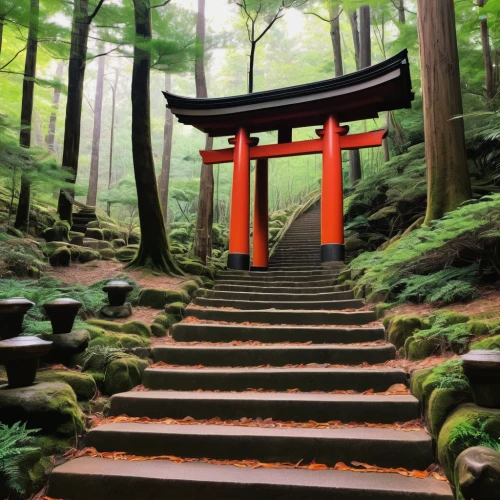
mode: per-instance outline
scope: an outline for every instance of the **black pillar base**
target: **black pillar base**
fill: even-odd
[[[321,263],[340,262],[344,262],[345,258],[345,252],[343,244],[326,244],[321,246]]]
[[[228,255],[227,268],[235,270],[241,270],[248,271],[250,268],[250,256],[247,254],[243,254],[235,253]]]
[[[256,266],[251,266],[250,271],[264,272],[268,271],[268,267]]]

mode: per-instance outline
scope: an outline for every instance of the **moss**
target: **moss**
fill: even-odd
[[[185,304],[181,302],[174,302],[176,303],[169,304],[165,309],[166,313],[170,315],[179,316],[183,316],[185,308]]]
[[[91,408],[91,412],[94,413],[101,413],[105,416],[107,416],[109,412],[110,406],[110,399],[106,397],[100,397],[90,401]]]
[[[97,392],[97,388],[93,378],[88,374],[67,370],[51,370],[43,370],[37,372],[36,381],[45,382],[64,382],[71,386],[77,397],[78,401],[87,401],[93,398]]]
[[[55,267],[65,267],[69,266],[71,259],[71,253],[68,247],[58,247],[54,252],[49,258],[50,264]]]
[[[212,271],[206,266],[198,262],[192,261],[187,260],[187,261],[182,262],[182,267],[187,273],[198,276],[205,276],[211,279],[215,278],[214,277]]]
[[[386,316],[385,316],[383,320],[382,319],[382,323],[385,329],[387,329],[389,325],[392,320],[396,315],[394,314]]]
[[[423,392],[423,385],[426,380],[432,373],[432,368],[427,369],[419,370],[414,372],[411,376],[410,383],[410,388],[413,395],[421,402],[423,402],[424,395]]]
[[[0,392],[0,413],[2,422],[9,425],[19,421],[27,421],[28,428],[40,428],[43,432],[54,433],[60,436],[74,436],[81,433],[84,428],[83,415],[77,404],[77,400],[74,390],[67,384],[42,382],[31,386],[14,389],[7,389]]]
[[[168,330],[168,328],[167,328],[162,325],[158,323],[153,323],[151,326],[152,335],[155,337],[163,337],[167,336]]]
[[[120,238],[116,238],[111,241],[112,244],[115,249],[122,248],[126,246],[126,243],[124,239]]]
[[[104,239],[105,240],[109,242],[113,238],[113,234],[112,231],[106,228],[102,228],[102,231]]]
[[[98,240],[104,240],[104,236],[103,231],[99,228],[87,228],[86,232],[85,234],[87,238],[92,238]]]
[[[182,284],[181,289],[185,291],[191,298],[194,294],[200,287],[196,281],[192,280],[191,280]]]
[[[69,242],[69,232],[70,228],[68,223],[64,221],[57,221],[52,228],[45,229],[42,233],[42,237],[48,242],[60,241],[61,242]]]
[[[200,276],[203,288],[208,289],[212,289],[214,286],[214,282],[213,280],[209,278],[204,276]]]
[[[483,336],[493,335],[500,332],[500,322],[494,322],[482,320],[472,320],[467,323],[467,328],[470,335],[478,337]]]
[[[142,375],[145,369],[149,366],[149,362],[136,357],[131,356],[114,360],[109,363],[106,372],[104,384],[104,394],[111,395],[128,391],[142,382]]]
[[[384,303],[380,303],[375,306],[375,312],[378,319],[380,319],[384,317],[385,313],[391,306],[391,304],[383,302]]]
[[[88,324],[101,328],[110,332],[117,332],[137,335],[138,336],[149,338],[151,335],[151,331],[147,325],[139,321],[131,321],[124,323],[118,323],[110,321],[93,319],[87,321]]]
[[[421,338],[409,337],[405,342],[404,348],[405,352],[405,356],[407,360],[414,361],[421,360],[438,352],[440,348],[440,344],[439,340],[431,338]]]
[[[101,388],[104,382],[104,371],[100,371],[96,369],[89,369],[84,371],[85,374],[87,374],[92,377],[95,383],[98,388]]]
[[[471,401],[473,396],[468,392],[444,388],[437,388],[432,393],[429,399],[427,413],[427,421],[430,432],[433,438],[437,439],[440,431],[450,413],[459,405]]]
[[[149,343],[149,339],[136,335],[124,333],[108,332],[103,335],[95,338],[89,343],[89,347],[92,347],[98,345],[110,347],[120,347],[125,348],[142,347],[146,347]]]
[[[496,335],[491,337],[483,339],[479,341],[473,342],[470,346],[470,350],[500,350],[500,335]]]
[[[387,328],[387,338],[389,342],[393,343],[396,347],[398,349],[404,345],[407,338],[411,337],[416,331],[426,328],[426,324],[420,316],[411,314],[405,314],[403,315],[397,315],[392,318]]]
[[[102,260],[110,260],[114,259],[115,255],[115,251],[112,249],[107,248],[105,249],[98,250]]]
[[[151,307],[155,309],[163,309],[167,303],[167,291],[159,289],[146,288],[141,290],[138,301],[138,306]]]
[[[131,232],[128,236],[128,241],[129,245],[136,244],[138,245],[140,242],[140,236],[139,234],[135,232]]]
[[[82,251],[77,260],[81,263],[87,263],[96,260],[100,260],[101,258],[100,253],[91,249],[87,249],[83,251]]]
[[[137,248],[132,248],[129,246],[127,246],[116,250],[115,257],[116,259],[121,262],[130,262],[135,256],[137,252]]]
[[[437,446],[437,455],[440,463],[449,479],[454,483],[453,471],[457,456],[465,449],[474,446],[483,445],[495,442],[498,444],[500,437],[500,409],[488,409],[476,406],[470,403],[458,407],[448,418],[440,431]]]
[[[156,316],[153,322],[153,324],[158,324],[162,326],[163,328],[167,329],[171,326],[172,322],[172,318],[168,315],[164,314],[159,314],[161,315]]]
[[[433,325],[437,322],[440,326],[444,327],[458,324],[465,323],[470,320],[469,316],[457,313],[454,311],[437,311],[437,312],[430,314],[428,318],[429,322]]]

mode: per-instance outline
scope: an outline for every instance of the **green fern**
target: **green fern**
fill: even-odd
[[[437,387],[442,388],[465,391],[469,390],[469,382],[463,371],[462,361],[459,359],[454,359],[437,366],[433,370],[433,374],[439,381]]]
[[[25,492],[22,483],[22,471],[20,467],[21,460],[28,454],[39,451],[39,448],[32,446],[33,434],[37,433],[41,429],[26,429],[26,423],[17,422],[11,427],[0,423],[0,473],[6,477],[7,481],[7,487],[19,494],[23,495]]]
[[[476,446],[486,446],[500,453],[500,441],[489,434],[486,429],[488,424],[488,417],[479,417],[478,419],[463,422],[452,430],[450,436],[450,446],[460,445],[460,449],[464,449]]]

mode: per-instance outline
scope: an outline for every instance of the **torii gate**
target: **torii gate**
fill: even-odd
[[[342,150],[357,149],[381,146],[387,130],[348,135],[348,126],[340,126],[339,122],[352,121],[378,117],[378,112],[411,107],[413,97],[406,50],[387,61],[348,75],[316,83],[234,97],[201,99],[187,98],[164,92],[169,107],[181,123],[190,124],[213,137],[233,135],[228,141],[235,146],[226,149],[200,151],[204,164],[234,163],[231,200],[228,269],[250,270],[250,160],[257,160],[255,173],[253,261],[252,270],[268,270],[268,159],[311,154],[322,154],[321,212],[321,263],[344,261]],[[323,129],[317,130],[318,139],[292,142],[292,128],[321,125]],[[278,130],[278,144],[258,146],[258,138],[251,138],[250,133]]]

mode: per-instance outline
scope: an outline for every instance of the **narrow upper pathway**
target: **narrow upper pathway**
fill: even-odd
[[[68,500],[151,499],[334,499],[338,500],[377,499],[453,499],[449,484],[430,476],[423,479],[393,473],[357,472],[337,464],[359,462],[383,468],[426,469],[435,461],[430,436],[418,423],[404,425],[420,417],[418,400],[403,390],[408,376],[403,370],[384,367],[383,363],[395,357],[395,348],[384,341],[384,329],[375,322],[375,314],[336,281],[341,265],[324,270],[319,263],[319,214],[314,209],[293,224],[278,248],[267,273],[225,271],[219,274],[214,290],[199,290],[193,304],[186,309],[186,319],[171,329],[177,344],[154,347],[152,355],[156,364],[145,371],[144,384],[149,390],[119,394],[112,397],[111,414],[137,417],[121,423],[109,422],[90,431],[86,444],[100,452],[125,452],[142,460],[118,460],[96,457],[77,458],[55,469],[50,479],[49,496]]]

